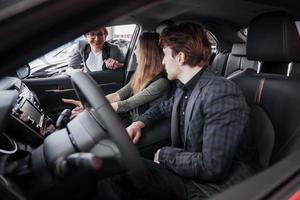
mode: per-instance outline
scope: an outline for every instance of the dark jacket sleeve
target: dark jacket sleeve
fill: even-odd
[[[110,50],[110,57],[116,60],[120,63],[124,63],[125,59],[125,57],[123,53],[119,47],[115,45],[112,45],[111,43]]]
[[[116,60],[120,63],[123,63],[125,59],[125,57],[123,53],[120,48],[116,45],[112,44],[108,42],[106,42],[104,43],[103,52],[103,60],[105,60],[109,58],[112,58]]]
[[[141,121],[147,126],[148,126],[159,120],[160,120],[163,118],[170,118],[172,113],[172,109],[173,105],[174,97],[171,97],[171,98],[160,103],[148,109],[145,113],[140,116],[139,117],[137,121]]]
[[[231,165],[241,137],[244,131],[248,118],[249,109],[239,88],[233,83],[229,81],[220,81],[216,82],[212,81],[205,89],[203,88],[202,94],[197,98],[202,98],[201,109],[197,109],[197,114],[202,121],[203,126],[202,130],[202,152],[189,152],[179,148],[167,147],[162,148],[159,154],[159,160],[162,165],[167,168],[184,177],[205,180],[216,180],[221,178],[228,173],[227,172]],[[195,132],[192,134],[201,134],[201,133]],[[192,125],[197,126],[197,124]]]
[[[120,48],[116,45],[112,44],[108,42],[105,42],[104,45],[102,54],[103,58],[103,61],[105,61],[107,59],[111,58],[116,60],[120,63],[124,63],[125,59],[125,57],[123,53]],[[102,68],[103,66],[103,70],[109,70],[106,66],[105,62],[104,62]]]
[[[86,41],[82,40],[79,40],[77,44],[77,48],[76,48],[71,56],[71,58],[69,62],[69,67],[76,69],[80,69],[82,66],[83,61],[84,63],[84,51],[88,49],[87,48],[88,43]]]
[[[76,69],[77,69],[81,68],[82,58],[78,50],[79,49],[76,49],[71,57],[69,64],[69,67]]]

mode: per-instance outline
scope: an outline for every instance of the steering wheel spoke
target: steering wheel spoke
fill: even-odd
[[[71,74],[71,79],[72,83],[75,87],[76,93],[83,96],[79,96],[80,99],[85,99],[88,105],[90,105],[92,109],[94,109],[96,114],[92,115],[96,122],[104,126],[110,136],[120,150],[125,165],[128,170],[139,171],[144,171],[144,167],[137,150],[133,143],[131,141],[118,115],[114,111],[105,97],[104,93],[101,89],[97,87],[97,84],[92,77],[87,74],[80,71],[73,71]]]

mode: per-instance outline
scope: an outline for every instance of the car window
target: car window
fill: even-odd
[[[59,75],[64,74],[69,64],[70,59],[78,47],[78,42],[81,40],[85,40],[85,36],[81,36],[55,49],[36,59],[29,63],[30,69],[30,74],[29,78],[50,77]],[[106,40],[110,43],[117,45],[124,55],[126,55],[133,33],[136,27],[136,24],[130,24],[128,25],[122,25],[106,27],[108,31],[108,34]]]
[[[212,52],[215,53],[217,52],[217,40],[215,36],[209,31],[206,31],[206,34],[208,38],[211,45]]]
[[[107,28],[109,32],[108,37],[108,41],[111,43],[115,44],[123,51],[124,55],[126,55],[131,39],[134,31],[136,27],[136,25],[132,24],[130,25],[124,25],[107,27]]]
[[[296,22],[296,26],[299,33],[300,33],[300,21],[296,21],[295,24]]]

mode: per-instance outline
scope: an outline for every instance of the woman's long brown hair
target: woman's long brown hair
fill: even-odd
[[[139,92],[144,89],[151,80],[161,72],[164,68],[163,64],[162,63],[163,53],[162,49],[159,45],[159,35],[158,33],[148,32],[143,32],[139,38],[138,49],[137,61],[138,65],[136,70],[131,81],[131,85],[133,93],[135,94]]]

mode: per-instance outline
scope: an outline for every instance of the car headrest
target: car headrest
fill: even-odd
[[[300,37],[296,27],[295,22],[287,13],[283,12],[271,12],[273,13],[268,13],[255,17],[250,23],[248,32],[247,43],[247,58],[250,60],[264,61],[271,62],[291,62],[300,61]]]
[[[234,45],[233,43],[231,54],[235,56],[246,56],[246,44],[244,43],[235,43]]]
[[[161,22],[156,26],[156,27],[155,29],[158,34],[161,34],[164,29],[170,26],[175,24],[175,22],[171,20],[166,20]]]

